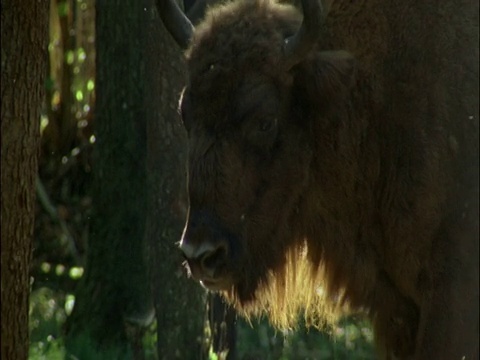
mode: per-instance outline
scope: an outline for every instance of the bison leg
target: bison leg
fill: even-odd
[[[419,310],[414,302],[401,294],[394,286],[386,274],[378,276],[373,303],[373,311],[372,316],[375,338],[380,357],[387,360],[400,359],[409,359],[413,357],[415,350],[415,344],[419,320]]]
[[[416,359],[456,359],[463,360],[478,359],[478,293],[470,289],[477,285],[465,283],[461,284],[450,284],[446,286],[440,286],[436,288],[431,298],[425,301],[421,311],[421,318],[417,344]]]
[[[440,274],[432,282],[432,290],[424,296],[421,309],[420,322],[417,344],[416,359],[455,359],[462,360],[479,359],[479,264],[478,197],[468,205],[467,201],[453,213],[457,215],[449,219],[445,223],[438,239],[437,248],[443,249],[444,253]]]

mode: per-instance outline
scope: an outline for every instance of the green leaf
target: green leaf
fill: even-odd
[[[69,10],[69,6],[67,1],[63,1],[58,3],[58,12],[60,17],[64,17],[68,15]]]
[[[76,91],[76,94],[75,94],[77,101],[82,101],[84,97],[83,94],[84,93],[80,90]]]

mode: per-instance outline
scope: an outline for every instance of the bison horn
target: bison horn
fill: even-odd
[[[190,21],[174,0],[156,0],[157,8],[160,16],[165,26],[182,49],[187,49],[194,32],[194,27]]]
[[[300,28],[297,33],[292,36],[284,40],[283,51],[285,58],[285,64],[287,69],[289,69],[303,60],[308,53],[317,42],[321,33],[321,28],[324,24],[325,14],[320,0],[302,0],[302,5],[304,17]],[[332,2],[327,2],[327,6]]]

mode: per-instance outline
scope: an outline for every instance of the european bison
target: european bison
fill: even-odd
[[[386,358],[443,359],[478,359],[479,323],[479,293],[478,40],[478,1],[391,0],[333,1],[327,17],[318,0],[302,0],[303,18],[293,7],[266,0],[237,1],[213,8],[195,29],[174,2],[158,1],[163,22],[181,46],[185,48],[189,79],[181,100],[181,110],[189,141],[188,184],[190,204],[188,220],[180,245],[192,275],[210,290],[222,292],[238,309],[252,315],[265,310],[277,326],[291,326],[302,308],[308,320],[318,323],[340,310],[365,311],[373,323],[379,353]]]

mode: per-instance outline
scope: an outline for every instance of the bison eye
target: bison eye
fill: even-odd
[[[247,131],[247,137],[250,143],[251,144],[259,148],[267,149],[271,147],[274,143],[276,139],[278,130],[278,121],[276,117],[266,117],[259,119],[255,119],[255,121],[251,121],[249,128]]]

